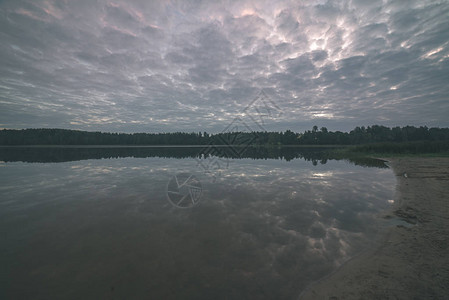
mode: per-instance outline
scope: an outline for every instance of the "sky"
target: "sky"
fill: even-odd
[[[0,0],[0,128],[60,128],[115,132],[154,132],[195,131],[220,132],[233,127],[237,120],[250,129],[303,131],[315,125],[333,130],[347,131],[357,126],[368,125],[449,127],[449,1],[354,0],[350,1],[161,1],[137,0],[120,1],[100,0]]]

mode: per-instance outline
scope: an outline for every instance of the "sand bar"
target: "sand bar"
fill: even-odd
[[[449,158],[391,158],[387,159],[397,178],[395,201],[391,210],[385,217],[407,221],[407,226],[399,225],[394,225],[388,228],[376,249],[370,249],[345,264],[333,274],[313,284],[299,298],[303,300],[310,299],[315,300],[366,299],[449,299]]]

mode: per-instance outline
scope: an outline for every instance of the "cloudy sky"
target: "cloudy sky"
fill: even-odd
[[[203,131],[218,132],[226,128],[234,118],[244,115],[245,108],[262,90],[278,110],[264,122],[265,129],[302,131],[315,125],[326,126],[331,130],[349,130],[358,125],[382,124],[387,126],[406,125],[449,126],[449,1],[354,0],[350,1],[229,1],[73,0],[0,0],[0,128],[56,127],[89,130],[132,132]]]

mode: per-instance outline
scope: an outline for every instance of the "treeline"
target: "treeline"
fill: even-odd
[[[247,147],[244,152],[237,156],[231,147],[166,147],[49,147],[42,146],[38,147],[0,147],[0,161],[9,162],[18,162],[16,161],[35,163],[58,162],[76,161],[90,159],[111,159],[131,157],[138,158],[160,157],[167,158],[192,158],[202,160],[205,166],[208,162],[208,158],[211,158],[212,167],[225,166],[228,159],[239,159],[246,158],[257,160],[277,159],[289,161],[297,159],[301,159],[310,162],[314,165],[321,164],[325,164],[330,160],[345,160],[357,165],[373,167],[385,168],[386,166],[382,161],[374,159],[357,156],[344,156],[337,152],[331,151],[329,147]],[[214,160],[213,157],[219,157],[218,161]]]
[[[316,126],[302,133],[296,133],[290,130],[282,132],[237,132],[210,134],[206,132],[190,133],[179,132],[171,133],[132,133],[134,134],[93,132],[59,129],[32,129],[14,130],[8,129],[0,130],[0,145],[206,145],[210,144],[217,145],[238,145],[242,146],[249,145],[353,145],[370,143],[391,142],[436,141],[449,140],[449,128],[429,128],[425,126],[418,127],[410,126],[391,128],[379,125],[357,127],[349,132],[333,131],[328,131],[325,126],[320,129]]]
[[[427,141],[420,141],[397,143],[390,142],[374,143],[352,146],[343,150],[347,153],[382,154],[412,154],[433,153],[437,153],[449,151],[449,141],[447,140],[445,141],[435,141],[431,142]]]

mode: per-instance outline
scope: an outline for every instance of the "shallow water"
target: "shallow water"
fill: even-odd
[[[319,159],[320,154],[293,155],[261,154],[235,159],[197,156],[198,149],[165,150],[126,153],[112,154],[96,148],[95,155],[72,149],[72,156],[52,150],[16,150],[0,154],[0,231],[2,236],[0,261],[1,265],[0,299],[32,298],[37,299],[140,299],[295,299],[308,284],[328,274],[359,251],[373,244],[379,230],[386,223],[375,216],[389,206],[394,192],[395,179],[391,169],[360,166],[345,160]],[[172,194],[166,192],[174,188],[170,181],[178,173],[194,175],[197,194],[189,194],[189,189],[178,192],[188,196],[177,207]],[[215,168],[204,169],[212,161]],[[20,156],[20,151],[29,153]]]

